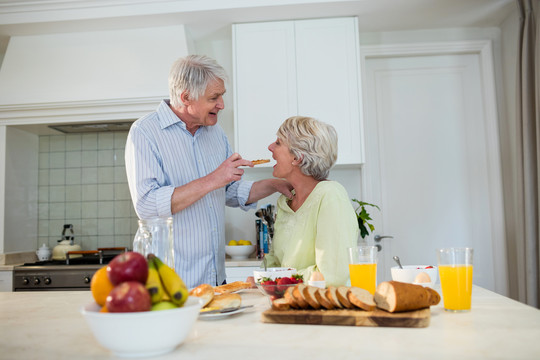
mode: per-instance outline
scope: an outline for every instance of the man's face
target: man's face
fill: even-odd
[[[218,119],[218,112],[224,108],[223,96],[226,90],[223,81],[218,79],[209,83],[205,91],[205,93],[196,100],[191,99],[185,102],[187,112],[191,118],[191,126],[211,126],[216,124]]]

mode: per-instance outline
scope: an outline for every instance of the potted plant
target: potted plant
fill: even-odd
[[[380,212],[380,208],[376,205],[354,199],[352,201],[357,203],[358,207],[355,210],[357,216],[358,226],[360,231],[360,235],[363,240],[369,233],[374,231],[374,225],[368,222],[372,220],[372,219],[366,209],[366,206],[371,206],[377,208]]]

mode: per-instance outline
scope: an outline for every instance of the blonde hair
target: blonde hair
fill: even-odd
[[[300,162],[299,167],[303,174],[310,176],[317,180],[325,180],[337,159],[338,141],[337,132],[333,126],[309,117],[297,116],[286,119],[278,130],[277,136],[281,141],[287,145],[290,151]]]
[[[189,95],[192,99],[196,100],[205,93],[207,85],[212,81],[219,79],[225,82],[227,79],[226,71],[213,59],[204,55],[190,55],[183,58],[180,58],[172,64],[168,79],[170,102],[173,107],[181,107],[185,105],[181,102],[181,96],[182,92],[187,91]]]

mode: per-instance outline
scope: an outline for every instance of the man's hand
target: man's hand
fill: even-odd
[[[238,166],[245,166],[254,167],[251,161],[243,159],[238,153],[235,153],[227,159],[215,170],[209,175],[214,183],[214,188],[217,189],[225,186],[230,183],[234,181],[240,181],[245,171]]]

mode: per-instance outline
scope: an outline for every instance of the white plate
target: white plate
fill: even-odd
[[[243,312],[249,308],[250,307],[242,307],[238,309],[233,311],[221,313],[208,313],[200,312],[199,317],[200,319],[207,320],[215,320],[220,319],[236,314]]]

